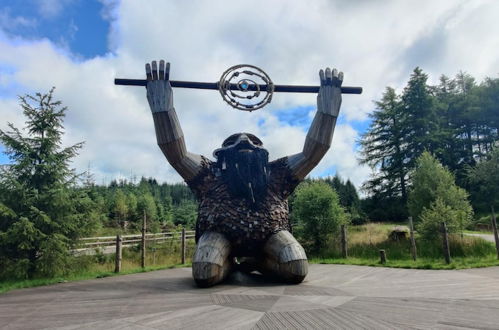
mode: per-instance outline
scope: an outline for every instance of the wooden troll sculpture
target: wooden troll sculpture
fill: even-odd
[[[173,104],[172,89],[169,80],[170,63],[152,61],[151,65],[146,63],[147,97],[153,117],[158,144],[168,161],[184,179],[199,200],[199,209],[196,227],[196,249],[192,263],[193,278],[198,286],[207,287],[221,282],[231,271],[235,257],[247,260],[245,268],[273,276],[288,283],[301,283],[308,273],[308,261],[304,250],[290,232],[287,198],[295,188],[318,163],[330,147],[341,103],[341,86],[344,75],[328,68],[320,71],[320,87],[317,99],[317,111],[307,135],[302,152],[269,162],[269,156],[260,139],[250,133],[240,133],[232,135],[223,142],[222,147],[214,151],[215,161],[187,151],[182,131]]]

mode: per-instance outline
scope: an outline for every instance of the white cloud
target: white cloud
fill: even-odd
[[[37,21],[34,19],[21,16],[12,16],[11,11],[8,7],[4,7],[4,8],[0,10],[0,29],[7,31],[14,31],[19,28],[32,28],[37,25]]]
[[[9,81],[24,87],[26,91],[46,91],[52,86],[57,86],[56,94],[70,109],[67,116],[67,144],[86,140],[84,149],[74,165],[82,171],[90,164],[99,182],[121,175],[154,176],[161,180],[180,181],[179,176],[167,164],[156,145],[152,121],[143,88],[113,86],[114,77],[141,78],[144,63],[154,59],[166,59],[172,63],[171,79],[186,80],[216,81],[224,70],[233,64],[248,63],[262,67],[277,84],[318,84],[318,69],[328,66],[337,67],[345,72],[345,85],[358,85],[364,87],[363,95],[344,95],[341,114],[344,124],[337,126],[331,150],[312,174],[317,175],[334,166],[344,178],[349,178],[358,186],[369,176],[369,169],[357,165],[355,143],[359,133],[352,128],[352,121],[366,119],[373,106],[371,100],[379,98],[386,85],[400,88],[404,86],[412,69],[419,64],[435,82],[440,74],[454,75],[460,68],[479,78],[496,74],[499,60],[497,35],[499,24],[494,14],[499,12],[499,3],[492,1],[470,2],[460,1],[379,1],[352,2],[336,1],[273,1],[255,0],[250,3],[235,1],[122,1],[106,0],[103,15],[113,23],[108,39],[112,54],[83,61],[74,61],[72,55],[47,41],[24,42],[0,35],[0,66],[15,67],[9,74]],[[175,90],[175,103],[190,151],[209,156],[230,133],[247,130],[258,135],[269,149],[273,159],[300,151],[306,134],[304,130],[279,121],[276,115],[278,109],[302,106],[307,107],[315,104],[315,95],[276,94],[270,107],[251,113],[240,112],[229,108],[215,91]],[[46,15],[59,15],[66,1],[42,1]],[[17,118],[10,97],[0,101],[2,118]]]
[[[61,14],[66,6],[75,0],[35,0],[39,13],[42,17],[52,19],[50,18],[55,18]]]

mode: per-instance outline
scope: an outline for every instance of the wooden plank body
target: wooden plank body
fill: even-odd
[[[260,266],[263,271],[289,283],[298,283],[302,282],[308,273],[308,262],[306,254],[303,248],[289,231],[280,231],[270,237],[264,246],[263,250],[264,254],[264,258]]]
[[[318,110],[308,131],[303,149],[301,153],[293,155],[288,158],[288,165],[292,171],[294,176],[299,180],[303,180],[321,160],[329,149],[331,144],[337,117],[330,114],[325,113]]]
[[[231,243],[221,234],[213,232],[205,232],[199,240],[192,262],[192,271],[193,277],[197,285],[201,287],[208,287],[216,284],[222,281],[229,273],[231,266],[229,258],[231,250]]]
[[[199,172],[201,168],[201,156],[188,152],[186,147],[183,133],[175,111],[173,108],[172,110],[153,113],[153,117],[158,145],[169,162],[182,177],[184,180],[189,181],[193,179]]]

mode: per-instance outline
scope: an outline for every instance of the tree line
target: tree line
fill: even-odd
[[[369,165],[373,170],[372,176],[363,186],[369,197],[362,203],[370,219],[386,221],[395,221],[406,218],[408,214],[407,201],[412,182],[411,175],[417,167],[417,160],[426,150],[453,174],[458,185],[470,193],[474,208],[480,211],[484,211],[479,192],[481,187],[468,179],[468,172],[481,161],[486,159],[499,139],[499,79],[487,78],[478,84],[471,75],[461,72],[452,78],[442,75],[437,86],[428,85],[428,76],[420,68],[416,68],[411,75],[405,88],[399,94],[393,87],[387,87],[380,100],[375,102],[376,109],[370,115],[371,123],[368,129],[360,138],[361,154],[360,163]]]

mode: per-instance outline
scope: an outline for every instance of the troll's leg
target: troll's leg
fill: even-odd
[[[265,244],[263,249],[265,257],[263,264],[264,271],[272,273],[280,279],[290,283],[298,283],[302,282],[308,272],[308,261],[304,249],[292,235],[292,234],[287,231],[280,231],[269,238]]]
[[[230,242],[222,234],[213,232],[205,232],[198,241],[197,247],[193,258],[192,269],[193,277],[197,285],[201,287],[208,287],[216,284],[222,281],[229,273],[231,264],[229,258],[231,250]]]

